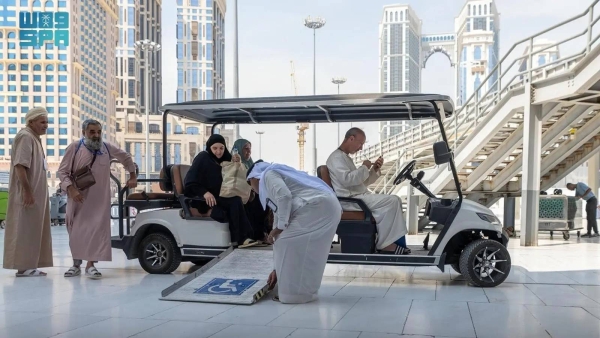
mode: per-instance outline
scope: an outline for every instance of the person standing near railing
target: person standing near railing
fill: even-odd
[[[596,213],[598,206],[598,201],[596,197],[590,188],[584,183],[578,182],[577,184],[567,183],[567,190],[575,191],[576,195],[575,197],[579,199],[583,199],[586,203],[587,233],[581,236],[583,238],[597,237],[599,236],[596,217]]]

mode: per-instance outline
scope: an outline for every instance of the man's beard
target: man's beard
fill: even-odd
[[[89,138],[85,137],[84,140],[84,144],[89,148],[93,150],[100,150],[102,145],[102,139],[100,138]]]

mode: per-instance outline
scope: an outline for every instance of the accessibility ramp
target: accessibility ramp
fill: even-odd
[[[267,280],[269,275],[273,270],[273,252],[269,250],[263,250],[229,249],[192,274],[188,275],[168,288],[162,291],[161,300],[175,301],[215,303],[249,305],[254,304],[268,292]]]

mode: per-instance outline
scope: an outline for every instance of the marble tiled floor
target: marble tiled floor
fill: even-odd
[[[453,271],[442,272],[434,268],[380,267],[341,265],[328,265],[320,292],[320,300],[314,303],[293,306],[277,303],[265,298],[253,306],[169,302],[157,300],[161,291],[179,279],[193,267],[186,262],[172,275],[148,275],[139,266],[137,260],[128,262],[122,252],[113,250],[113,262],[97,264],[105,278],[96,282],[82,277],[66,279],[61,275],[71,263],[65,227],[53,227],[54,261],[56,267],[45,269],[50,275],[43,278],[14,278],[14,271],[0,270],[0,337],[18,338],[53,337],[197,337],[231,338],[238,337],[258,338],[275,337],[385,338],[402,337],[600,337],[600,239],[577,239],[575,235],[568,242],[557,236],[553,241],[541,234],[540,247],[522,248],[515,239],[509,245],[514,268],[507,281],[499,287],[488,289],[470,287]],[[409,243],[420,244],[422,236],[409,237]],[[3,242],[3,230],[0,230],[0,247]]]

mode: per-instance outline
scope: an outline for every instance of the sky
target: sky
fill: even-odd
[[[239,97],[294,96],[290,75],[290,61],[294,61],[298,95],[313,95],[313,33],[302,24],[307,16],[322,16],[327,24],[316,32],[316,94],[335,94],[338,87],[331,83],[332,77],[344,77],[348,80],[339,90],[343,93],[378,93],[378,27],[385,5],[401,3],[410,5],[422,21],[422,34],[454,33],[454,21],[467,1],[463,0],[407,0],[403,2],[376,0],[238,0],[239,62]],[[517,42],[583,12],[592,4],[593,0],[495,0],[500,16],[500,55],[502,56]],[[241,136],[253,143],[253,158],[258,160],[259,148],[257,131],[263,131],[261,151],[263,160],[287,164],[298,169],[299,157],[296,125],[253,125],[240,127]],[[176,9],[175,0],[163,1],[162,17],[163,65],[163,104],[175,102],[177,79],[175,49]],[[428,61],[422,73],[422,92],[449,95],[453,97],[454,70],[445,55],[436,52]],[[337,124],[318,124],[317,129],[317,161],[320,166],[338,145]],[[233,10],[228,0],[225,31],[226,35],[225,69],[226,97],[232,97],[233,89]],[[585,26],[570,25],[542,37],[559,41],[568,35],[582,31]],[[375,144],[379,138],[377,123],[355,124],[366,131],[368,144]],[[313,169],[312,153],[312,131],[308,129],[305,156],[305,170]],[[524,46],[518,45],[508,59],[523,54]],[[561,55],[567,55],[574,52],[575,47],[561,46]],[[342,137],[351,124],[343,123],[340,128]]]

